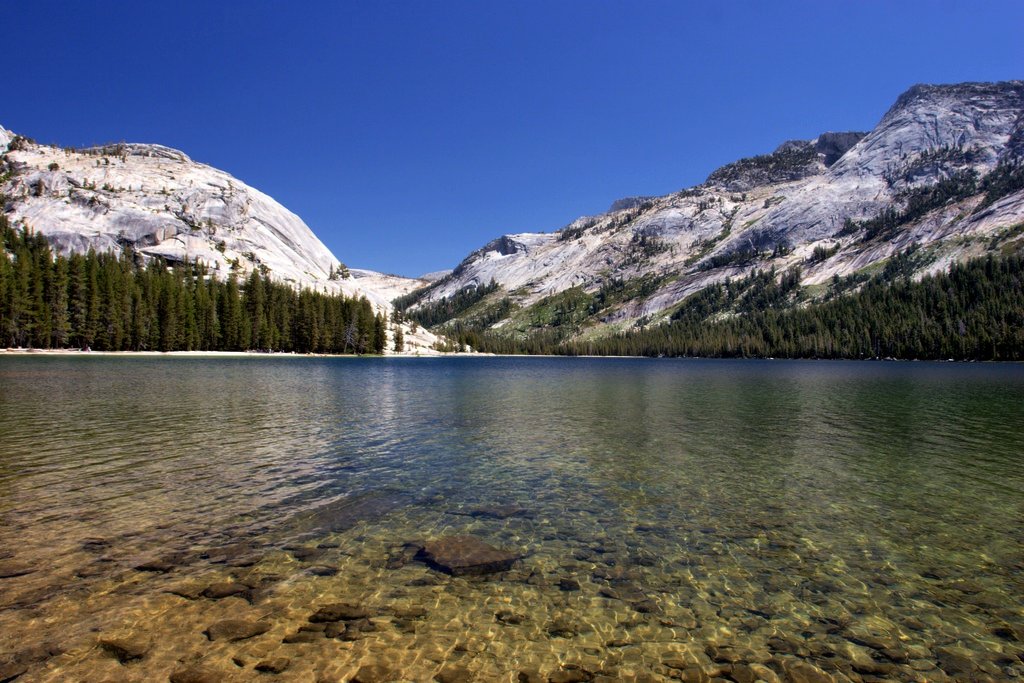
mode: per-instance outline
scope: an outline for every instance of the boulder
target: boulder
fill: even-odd
[[[480,575],[509,570],[518,559],[519,555],[496,548],[473,536],[467,535],[457,535],[444,537],[426,542],[417,557],[433,568],[455,576]]]

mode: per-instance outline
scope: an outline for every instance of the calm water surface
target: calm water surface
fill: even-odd
[[[253,680],[256,665],[277,660],[279,680],[606,680],[861,681],[1024,680],[1024,365],[587,359],[380,359],[0,357],[0,672],[27,681],[165,680],[173,672],[201,666],[217,680]],[[450,577],[415,560],[412,544],[463,533],[523,556],[511,571],[480,577]],[[320,630],[308,618],[325,604],[358,605],[369,617]],[[261,623],[270,630],[243,640],[211,639],[203,632],[225,618]],[[100,643],[114,639],[134,645],[136,658]]]

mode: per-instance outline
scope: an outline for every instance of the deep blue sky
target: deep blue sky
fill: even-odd
[[[302,217],[339,258],[350,265],[410,275],[454,266],[468,252],[504,232],[555,230],[579,215],[601,212],[621,196],[667,193],[702,181],[713,168],[742,156],[767,152],[786,139],[813,137],[823,130],[871,129],[897,96],[913,83],[1024,78],[1023,2],[745,2],[725,3],[492,0],[392,2],[34,2],[0,2],[4,63],[0,125],[45,142],[80,145],[119,140],[166,143],[264,190]]]

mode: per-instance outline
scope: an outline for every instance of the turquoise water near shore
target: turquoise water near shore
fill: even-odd
[[[1024,366],[983,364],[518,358],[369,359],[0,357],[0,576],[0,665],[25,670],[20,680],[166,680],[172,673],[198,667],[222,680],[251,680],[259,663],[288,661],[277,677],[292,680],[707,680],[1014,680],[1024,675]],[[522,557],[509,572],[454,578],[414,559],[415,542],[466,533]],[[337,632],[310,624],[309,617],[332,602],[358,606],[366,615]],[[267,628],[236,641],[203,634],[226,618]],[[110,641],[131,641],[141,656],[120,655]]]

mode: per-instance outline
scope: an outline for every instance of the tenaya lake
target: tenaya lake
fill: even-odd
[[[37,681],[614,681],[994,681],[1024,678],[1024,365],[969,364],[517,358],[406,359],[46,357],[0,357],[0,680]]]

